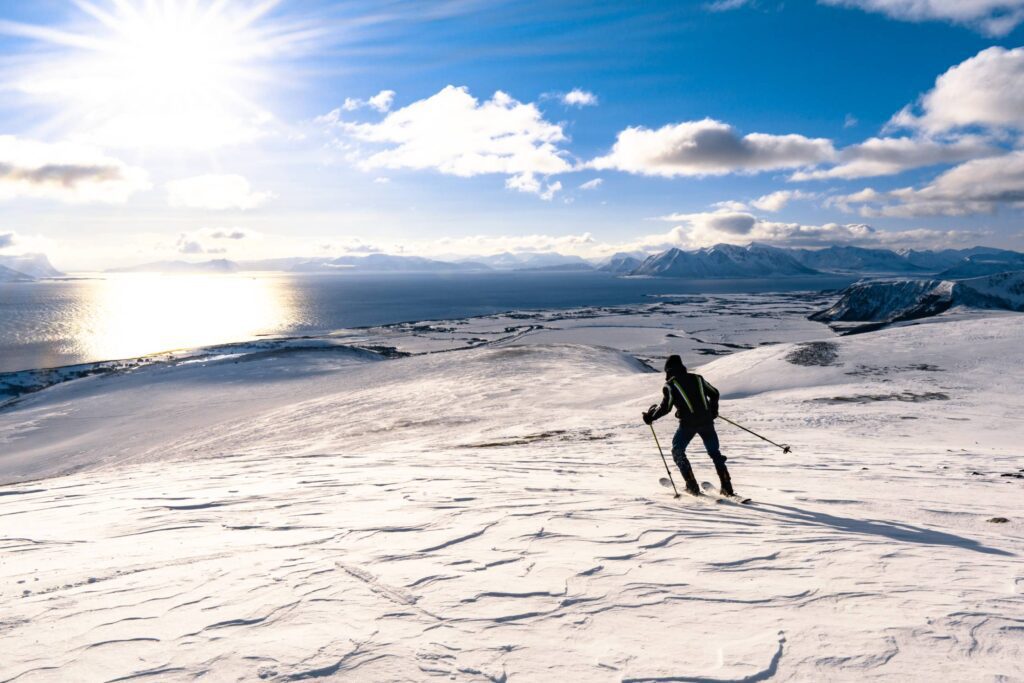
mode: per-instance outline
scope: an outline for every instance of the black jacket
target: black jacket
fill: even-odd
[[[720,395],[719,391],[698,374],[688,372],[668,379],[663,388],[663,399],[652,417],[655,420],[669,413],[672,407],[676,407],[676,416],[682,424],[696,427],[711,424],[718,415],[718,408]]]

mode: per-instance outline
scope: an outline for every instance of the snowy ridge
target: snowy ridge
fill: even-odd
[[[961,280],[906,280],[858,283],[844,290],[840,299],[832,306],[811,316],[812,320],[823,322],[862,322],[887,323],[924,318],[942,313],[956,306],[1017,311],[1024,311],[1024,270]]]
[[[0,282],[31,282],[36,279],[19,271],[14,270],[0,264]]]
[[[2,680],[108,680],[120,678],[296,681],[309,679],[506,681],[805,680],[1012,680],[1023,677],[1021,484],[1024,401],[1015,369],[1024,329],[1015,313],[931,321],[842,338],[817,325],[818,337],[738,351],[699,368],[724,394],[722,413],[795,446],[787,455],[724,425],[719,428],[737,489],[757,501],[754,507],[675,502],[656,481],[665,473],[639,412],[659,393],[661,379],[633,357],[667,337],[650,307],[572,320],[492,346],[386,360],[304,351],[226,362],[154,365],[132,373],[83,378],[33,394],[0,413],[0,465],[6,473],[50,462],[68,475],[0,487]],[[754,345],[772,324],[810,331],[804,316],[761,301],[760,316],[721,343]],[[714,476],[709,462],[697,445],[691,457],[699,478]],[[699,337],[711,336],[706,320],[677,317]],[[590,344],[546,343],[586,332]],[[656,423],[664,445],[672,424]]]
[[[64,274],[52,266],[45,254],[23,254],[21,255],[0,255],[0,281],[9,281],[4,279],[4,269],[8,269],[33,279],[53,277],[60,277]]]
[[[818,272],[801,264],[785,250],[756,244],[745,247],[723,244],[719,244],[712,247],[691,252],[673,248],[648,258],[631,274],[670,277],[705,278],[728,277],[752,277],[810,275]]]
[[[36,392],[60,383],[97,375],[132,372],[151,365],[249,361],[264,355],[315,351],[362,354],[376,354],[387,357],[400,353],[391,348],[354,345],[329,337],[278,338],[260,341],[242,342],[164,352],[135,358],[76,364],[49,368],[30,369],[0,374],[0,409],[13,400],[25,394]]]

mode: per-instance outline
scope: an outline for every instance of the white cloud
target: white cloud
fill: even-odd
[[[545,190],[536,176],[547,176],[573,170],[566,153],[557,146],[567,139],[561,126],[547,121],[534,104],[522,103],[499,91],[489,100],[482,102],[471,96],[465,87],[448,86],[434,95],[392,112],[378,123],[350,123],[329,115],[320,120],[358,141],[386,147],[380,151],[360,153],[357,163],[364,169],[431,169],[450,175],[469,177],[485,174],[503,174],[509,177],[506,184],[511,189],[538,193],[542,197],[559,189],[561,184],[551,182]]]
[[[882,13],[892,18],[911,21],[940,20],[971,26],[989,35],[1002,36],[1013,30],[1024,18],[1024,0],[818,0],[825,4],[857,8],[867,11]]]
[[[193,239],[182,233],[179,237],[176,243],[177,252],[184,254],[198,254],[209,253],[198,240]]]
[[[624,248],[663,249],[673,246],[680,248],[697,248],[722,243],[743,245],[756,242],[780,246],[809,247],[836,244],[854,244],[868,246],[920,246],[962,242],[966,233],[925,229],[902,231],[888,231],[878,230],[869,225],[859,223],[810,225],[788,222],[768,221],[749,213],[721,209],[716,211],[662,216],[661,220],[681,223],[668,232],[646,236],[628,245],[619,245]]]
[[[747,203],[734,200],[726,200],[713,203],[712,206],[717,209],[727,209],[733,211],[749,211],[750,207]]]
[[[831,202],[841,209],[849,211],[857,210],[864,216],[887,216],[906,217],[939,215],[960,216],[993,212],[1004,205],[1024,206],[1024,150],[996,157],[968,161],[941,174],[931,182],[919,188],[907,187],[885,192],[880,192],[870,188],[851,194],[832,198]]]
[[[845,116],[843,126],[845,128],[850,128],[854,127],[858,125],[859,121],[853,114],[847,113]]]
[[[702,120],[667,125],[656,130],[639,127],[630,127],[620,132],[610,154],[593,160],[588,166],[598,169],[614,169],[636,174],[661,176],[666,177],[720,175],[737,172],[756,172],[777,169],[811,166],[834,159],[836,153],[830,140],[818,138],[809,138],[799,135],[775,135],[756,133],[741,136],[728,124],[707,118]]]
[[[22,197],[52,199],[73,203],[124,203],[132,194],[151,188],[145,172],[106,155],[94,147],[68,143],[46,143],[22,139],[12,136],[0,136],[0,200]]]
[[[249,182],[244,176],[233,174],[208,174],[166,182],[168,204],[172,207],[178,207],[215,210],[230,210],[234,209],[247,210],[257,208],[276,196],[271,192],[253,192]]]
[[[987,139],[979,136],[964,136],[951,141],[941,141],[917,137],[901,137],[871,138],[861,143],[844,148],[839,153],[840,163],[832,168],[795,172],[790,179],[796,181],[831,179],[850,179],[898,174],[904,171],[921,167],[962,162],[971,159],[1002,154],[1003,150],[991,145]]]
[[[376,184],[389,184],[391,181],[389,177],[379,176],[374,178],[373,182]]]
[[[768,194],[764,195],[751,202],[752,206],[763,211],[776,212],[784,208],[790,201],[814,198],[815,195],[801,191],[781,190]]]
[[[937,78],[933,89],[921,96],[916,106],[908,106],[894,116],[888,125],[891,128],[907,128],[921,130],[933,135],[966,128],[985,127],[1001,130],[1009,129],[1019,131],[1024,130],[1024,47],[1010,50],[999,47],[991,47],[951,68]]]
[[[562,189],[562,184],[559,180],[554,182],[547,184],[545,190],[539,194],[540,198],[546,201],[553,199],[554,195]]]
[[[382,90],[375,95],[365,100],[354,98],[346,98],[341,108],[346,111],[354,111],[363,108],[370,108],[382,113],[386,112],[390,110],[396,93],[392,90]],[[336,120],[340,113],[337,109],[332,114],[338,112],[335,116]]]
[[[254,235],[249,231],[237,228],[216,228],[205,231],[205,234],[212,239],[217,239],[240,240],[250,238]]]
[[[561,98],[562,103],[568,106],[584,107],[587,106],[595,106],[599,103],[597,96],[591,92],[582,90],[578,88],[574,89],[562,95]]]
[[[720,12],[729,11],[741,8],[745,6],[753,4],[753,0],[715,0],[705,4],[705,8],[709,11],[714,12]]]
[[[603,178],[595,178],[579,185],[579,189],[586,190],[593,190],[599,188],[603,183]]]
[[[208,228],[195,231],[180,233],[174,246],[180,254],[224,254],[229,250],[224,246],[210,246],[211,242],[235,241],[248,240],[258,237],[258,234],[251,231],[238,228]]]
[[[558,191],[562,190],[562,184],[558,180],[550,183],[542,183],[533,173],[526,173],[514,176],[508,178],[505,183],[506,188],[522,192],[535,194],[542,199],[546,201],[550,201]]]

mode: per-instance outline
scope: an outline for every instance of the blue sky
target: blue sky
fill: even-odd
[[[0,2],[0,247],[9,252],[46,250],[65,269],[90,269],[167,258],[252,258],[388,251],[450,257],[514,250],[556,250],[590,256],[727,242],[811,246],[835,243],[918,248],[988,244],[1024,248],[1024,47],[1024,0],[873,0],[669,2],[365,2],[158,0]]]

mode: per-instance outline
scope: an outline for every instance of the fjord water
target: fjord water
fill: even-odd
[[[482,315],[512,310],[638,303],[654,295],[818,290],[845,287],[853,277],[830,277],[727,280],[682,280],[666,278],[621,278],[597,272],[569,273],[504,272],[496,273],[407,274],[313,274],[251,273],[215,275],[106,274],[90,278],[0,284],[0,372],[136,357],[156,352],[248,340],[259,337],[321,334],[345,328]]]

